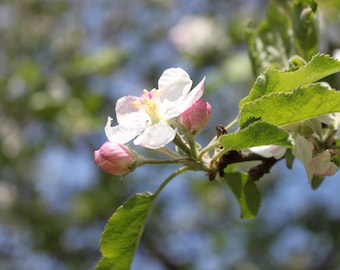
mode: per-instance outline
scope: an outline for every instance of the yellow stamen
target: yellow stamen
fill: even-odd
[[[158,90],[154,89],[153,88],[150,92],[144,89],[141,98],[137,100],[133,103],[134,106],[139,109],[143,109],[150,117],[153,124],[158,122],[161,120],[161,116],[159,114],[158,108],[158,104],[157,100],[160,94]]]

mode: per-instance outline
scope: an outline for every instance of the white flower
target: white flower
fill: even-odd
[[[334,175],[337,169],[336,163],[330,162],[331,156],[328,150],[322,151],[324,152],[319,153],[313,158],[313,145],[302,136],[298,135],[295,139],[295,146],[292,151],[293,155],[300,160],[303,164],[305,168],[307,175],[309,181],[312,181],[313,175],[320,176],[329,176]]]
[[[156,149],[161,148],[173,140],[176,134],[176,129],[170,126],[170,120],[176,117],[189,108],[202,96],[204,87],[204,78],[191,92],[192,81],[187,73],[182,68],[172,68],[164,71],[158,82],[158,89],[154,89],[150,91],[144,90],[140,97],[132,96],[127,96],[120,98],[117,102],[115,107],[118,126],[111,127],[112,118],[109,116],[105,129],[106,135],[109,141],[124,144],[135,138],[134,144],[143,146],[147,148]]]
[[[328,150],[322,152],[317,154],[311,161],[309,164],[311,168],[313,171],[314,175],[319,176],[329,176],[334,175],[337,169],[337,167],[335,163],[331,162],[330,161],[331,156]]]
[[[285,154],[287,147],[276,145],[265,145],[263,146],[258,146],[252,147],[251,146],[250,151],[266,158],[274,157],[275,159],[279,159],[283,157]]]
[[[172,28],[169,33],[169,38],[180,51],[191,54],[195,55],[211,49],[219,50],[223,50],[227,46],[228,42],[224,30],[217,22],[212,20],[205,17],[197,16],[184,16],[179,22],[179,23]]]

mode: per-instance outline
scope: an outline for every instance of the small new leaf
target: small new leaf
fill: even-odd
[[[323,183],[324,177],[316,176],[314,175],[311,181],[311,186],[313,190],[315,190]]]

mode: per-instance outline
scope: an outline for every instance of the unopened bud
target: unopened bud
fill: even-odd
[[[211,105],[207,102],[203,100],[198,100],[188,109],[181,114],[179,119],[180,123],[190,134],[195,135],[199,134],[203,129],[207,123],[210,117],[211,113]]]
[[[94,158],[95,162],[100,168],[109,173],[115,175],[123,175],[129,172],[133,171],[136,165],[136,160],[137,158],[135,154],[127,147],[125,145],[113,142],[105,142],[98,150],[94,151]]]

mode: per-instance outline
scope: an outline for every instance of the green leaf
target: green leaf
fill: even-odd
[[[100,249],[103,256],[96,267],[97,270],[129,270],[132,262],[135,251],[142,233],[148,212],[155,198],[152,194],[148,193],[136,194],[130,198],[121,206],[117,210],[111,217],[103,232],[100,244]]]
[[[286,131],[274,125],[267,122],[261,121],[257,121],[250,125],[245,129],[241,129],[233,133],[222,135],[219,139],[220,144],[224,146],[226,150],[227,149],[231,149],[236,150],[257,146],[273,144],[285,146],[291,146],[289,139],[289,133]]]
[[[248,47],[249,54],[255,76],[256,76],[263,72],[266,68],[270,67],[280,69],[288,66],[288,59],[294,54],[292,27],[292,23],[289,14],[289,7],[287,1],[269,1],[269,5],[267,10],[266,17],[257,27],[249,26],[247,30],[247,34],[246,38]]]
[[[288,169],[292,169],[293,165],[293,164],[295,157],[293,154],[291,149],[287,149],[285,155],[286,165]]]
[[[226,173],[221,181],[228,186],[235,196],[239,204],[241,212],[240,217],[250,219],[257,217],[256,216],[260,207],[261,201],[261,196],[259,191],[256,185],[253,181],[248,179],[248,175],[244,173],[238,172],[232,172]]]
[[[256,27],[252,26],[248,26],[246,38],[249,54],[253,69],[253,73],[257,76],[269,67],[277,69],[287,69],[289,66],[289,60],[293,55],[297,54],[308,61],[317,52],[318,40],[317,17],[316,15],[317,5],[314,0],[302,0],[290,1],[270,0],[266,16]]]
[[[294,42],[295,48],[297,53],[305,59],[310,60],[313,55],[317,53],[318,47],[318,23],[316,13],[317,8],[317,4],[313,1],[309,0],[310,1],[295,1],[294,7],[293,24],[294,38]]]
[[[244,98],[240,101],[240,108],[246,103],[253,101],[264,96],[265,95],[276,92],[288,92],[293,90],[298,87],[314,82],[327,76],[335,73],[340,71],[340,61],[330,57],[330,56],[323,54],[318,54],[311,59],[306,65],[294,71],[280,71],[272,69],[269,69],[258,77],[249,95]]]
[[[297,89],[289,93],[274,93],[265,96],[252,102],[247,103],[241,108],[240,115],[240,124],[245,123],[250,118],[261,118],[261,120],[269,122],[279,126],[290,124],[300,121],[326,114],[337,112],[340,112],[340,91],[332,90],[320,84],[312,84]]]
[[[322,183],[324,179],[324,177],[316,176],[314,175],[311,181],[311,186],[313,190],[316,190]]]

